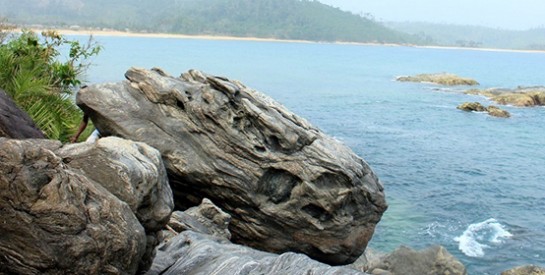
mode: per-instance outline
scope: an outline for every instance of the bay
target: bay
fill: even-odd
[[[88,83],[122,81],[124,72],[131,66],[147,68],[158,67],[175,76],[190,69],[198,69],[208,73],[242,81],[248,86],[269,95],[325,132],[342,141],[368,162],[384,184],[389,207],[377,229],[369,247],[388,252],[403,244],[419,249],[435,244],[443,245],[467,266],[469,274],[498,274],[502,271],[523,264],[545,265],[545,132],[544,127],[545,107],[527,108],[505,107],[513,116],[509,119],[494,118],[481,113],[469,113],[457,110],[456,106],[466,101],[477,101],[489,106],[493,103],[482,97],[461,94],[462,87],[447,89],[429,84],[402,83],[394,81],[396,76],[424,73],[447,72],[479,80],[482,88],[545,85],[545,53],[486,51],[316,43],[304,43],[102,36],[95,38],[105,49],[94,59],[87,76]]]

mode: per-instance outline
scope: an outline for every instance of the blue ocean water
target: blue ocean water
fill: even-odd
[[[486,98],[461,94],[462,88],[447,89],[429,84],[402,83],[394,81],[396,76],[423,73],[448,72],[476,79],[481,83],[481,88],[545,85],[545,53],[504,52],[309,43],[261,42],[159,38],[94,37],[105,49],[94,60],[86,79],[92,83],[124,80],[123,74],[131,66],[148,68],[160,67],[174,76],[193,68],[239,80],[248,86],[269,95],[326,132],[344,142],[369,163],[384,184],[389,207],[378,227],[369,247],[388,252],[403,244],[419,249],[435,244],[443,245],[466,265],[470,274],[495,274],[518,265],[531,264],[545,265],[545,135],[544,125],[545,107],[529,108],[505,107],[513,116],[508,119],[495,118],[479,113],[469,113],[457,110],[456,106],[466,101],[478,101],[486,105],[492,104]]]

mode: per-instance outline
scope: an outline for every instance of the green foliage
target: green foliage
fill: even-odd
[[[25,30],[21,34],[8,38],[0,46],[0,85],[14,100],[20,107],[28,113],[38,126],[49,138],[67,141],[76,129],[82,116],[81,112],[73,101],[73,92],[81,83],[79,78],[88,65],[87,60],[91,57],[98,54],[101,48],[91,41],[83,46],[80,42],[68,40],[54,31],[48,31],[38,35],[30,31]],[[68,46],[69,51],[67,61],[59,61],[61,55],[60,48]]]

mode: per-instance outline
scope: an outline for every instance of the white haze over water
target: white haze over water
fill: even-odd
[[[501,244],[505,239],[514,236],[509,232],[496,220],[492,218],[483,222],[472,224],[465,230],[461,236],[454,238],[455,241],[459,242],[459,249],[466,255],[470,257],[483,257],[485,254],[485,249],[490,248],[489,244],[496,245]]]
[[[373,0],[319,0],[320,2],[358,14],[372,14],[378,21],[389,21],[402,22],[406,21],[421,22],[442,23],[462,25],[474,25],[505,29],[522,30],[545,26],[545,1],[539,0],[504,0],[500,1],[478,0],[416,0],[412,1],[400,0],[383,0],[379,1]]]

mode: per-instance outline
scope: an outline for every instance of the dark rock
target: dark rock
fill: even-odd
[[[0,89],[0,137],[19,139],[34,138],[45,138],[44,134],[38,129],[30,117],[16,105],[10,97],[4,91]]]
[[[458,274],[463,275],[467,274],[465,266],[447,251],[444,247],[438,246],[430,247],[421,251],[415,251],[407,247],[401,246],[393,252],[380,258],[380,260],[375,260],[371,263],[368,263],[367,270],[370,274],[390,274],[394,275],[411,274],[437,274],[454,275]]]
[[[332,267],[313,260],[304,255],[290,252],[280,255],[264,252],[238,245],[232,244],[224,238],[219,238],[190,231],[185,231],[168,242],[161,245],[158,249],[157,255],[151,269],[145,274],[152,275],[161,274],[165,275],[172,274],[182,274],[186,275],[201,274],[228,274],[232,275],[253,274],[283,274],[298,275],[313,274],[336,275],[365,274],[352,269],[343,267]]]
[[[146,239],[144,230],[127,204],[119,200],[100,185],[67,166],[54,152],[61,144],[55,141],[35,140],[18,141],[0,138],[0,252],[0,273],[5,272],[9,274],[135,274],[146,247]]]
[[[230,228],[234,242],[277,253],[292,251],[305,253],[314,258],[331,264],[345,264],[354,261],[364,250],[374,231],[375,226],[387,208],[381,183],[367,164],[344,145],[315,128],[268,97],[246,87],[238,82],[191,71],[178,78],[168,76],[158,69],[148,70],[131,68],[125,75],[128,80],[120,83],[93,85],[81,90],[77,97],[77,104],[88,113],[96,126],[103,134],[111,134],[150,144],[162,153],[178,207],[183,209],[199,204],[204,197],[208,198],[232,216]]]
[[[515,268],[502,272],[501,275],[545,275],[545,268],[540,267],[532,265],[527,265],[529,266],[523,266]]]
[[[465,78],[458,76],[454,74],[444,73],[438,73],[434,74],[420,74],[413,76],[402,76],[396,78],[397,81],[406,82],[418,82],[431,83],[450,86],[463,85],[473,86],[474,85],[480,85],[477,81],[469,78]]]

